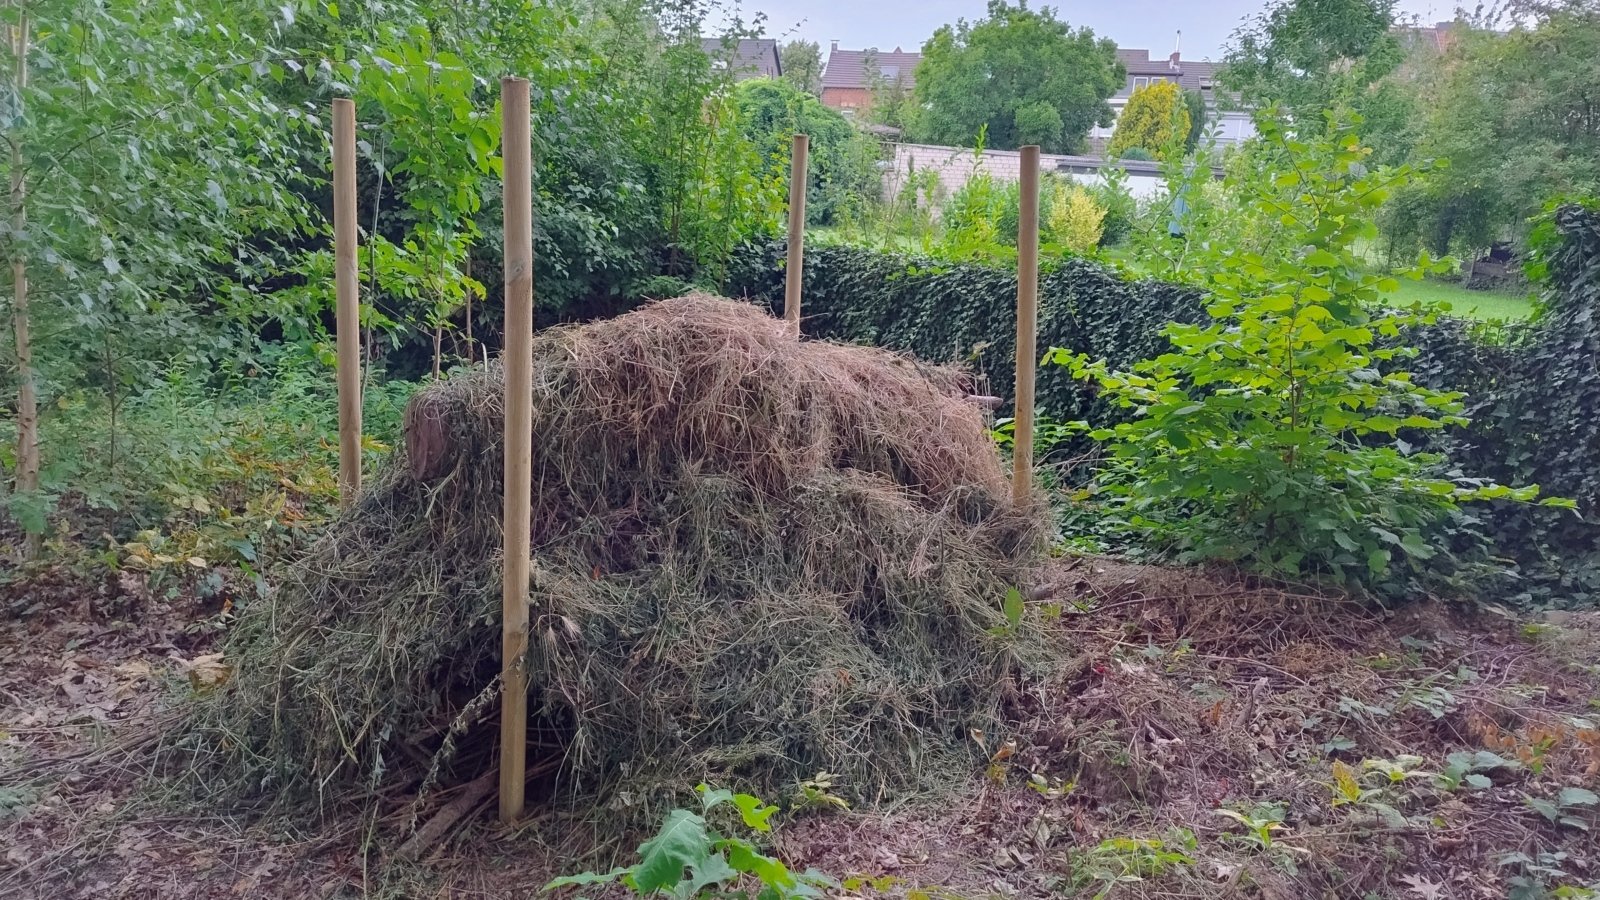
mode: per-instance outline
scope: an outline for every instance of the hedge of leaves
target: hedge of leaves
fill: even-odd
[[[1466,391],[1471,425],[1447,435],[1449,455],[1466,470],[1510,484],[1539,483],[1546,494],[1577,499],[1581,518],[1554,510],[1514,505],[1495,509],[1487,520],[1498,547],[1518,560],[1526,580],[1513,590],[1513,598],[1600,603],[1600,318],[1600,207],[1569,205],[1552,212],[1535,232],[1535,275],[1545,278],[1544,313],[1532,326],[1485,328],[1454,321],[1441,322],[1415,337],[1421,353],[1409,366],[1423,383]]]
[[[1009,400],[1014,384],[1016,276],[1013,270],[971,263],[952,264],[832,245],[807,252],[803,283],[804,332],[811,336],[871,344],[910,352],[927,361],[961,361],[987,378],[986,391]],[[1109,269],[1083,260],[1067,259],[1040,276],[1038,348],[1063,347],[1124,365],[1166,349],[1158,330],[1169,321],[1198,321],[1203,315],[1196,290],[1156,281],[1128,281]],[[783,292],[782,243],[746,248],[730,267],[729,293],[762,302],[781,312]],[[1084,418],[1094,401],[1093,394],[1057,366],[1040,369],[1037,392],[1040,408],[1057,419]]]
[[[1548,279],[1544,316],[1531,326],[1488,326],[1446,318],[1406,336],[1420,354],[1403,364],[1429,387],[1466,391],[1472,424],[1438,440],[1460,470],[1507,484],[1540,484],[1545,494],[1575,498],[1581,513],[1512,503],[1486,510],[1481,523],[1499,553],[1517,562],[1515,579],[1492,587],[1489,598],[1522,604],[1600,602],[1600,291],[1600,210],[1569,205],[1552,214],[1541,232],[1536,263]],[[881,345],[937,361],[963,361],[988,379],[988,392],[1009,399],[1014,384],[1015,272],[978,264],[952,264],[837,246],[808,251],[804,276],[804,330],[811,336]],[[1068,259],[1041,275],[1038,347],[1061,347],[1123,366],[1169,349],[1159,330],[1168,321],[1197,321],[1204,316],[1194,289],[1153,281],[1130,281],[1095,263]],[[729,292],[780,309],[783,295],[782,244],[746,247],[730,266]],[[1062,420],[1107,416],[1091,392],[1058,366],[1039,370],[1038,403],[1041,414]]]

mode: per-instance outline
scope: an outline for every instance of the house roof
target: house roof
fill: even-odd
[[[780,56],[776,39],[741,39],[727,46],[721,38],[706,38],[701,41],[704,52],[714,59],[731,61],[737,79],[757,77],[778,77],[782,75]]]
[[[1176,53],[1166,57],[1152,58],[1148,49],[1118,48],[1116,54],[1127,70],[1128,80],[1115,97],[1124,99],[1132,94],[1134,76],[1159,76],[1175,80],[1183,90],[1207,91],[1212,90],[1218,63],[1180,59]]]
[[[920,53],[903,51],[897,46],[892,52],[869,48],[862,50],[840,50],[835,43],[831,49],[822,76],[822,87],[851,88],[865,88],[870,87],[868,59],[875,56],[879,71],[886,82],[893,83],[897,81],[909,88],[914,85],[914,72],[922,57]]]
[[[1396,36],[1404,47],[1411,50],[1424,49],[1439,53],[1445,53],[1460,35],[1460,24],[1454,21],[1436,22],[1433,26],[1409,25],[1394,25],[1390,32]]]

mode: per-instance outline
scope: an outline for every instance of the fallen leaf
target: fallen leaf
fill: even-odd
[[[1410,892],[1423,900],[1443,900],[1444,896],[1442,884],[1432,882],[1419,875],[1409,875],[1401,877],[1400,881],[1409,887]]]
[[[214,653],[198,656],[192,660],[176,660],[179,667],[188,677],[192,685],[197,691],[210,690],[226,682],[232,673],[233,667],[223,661],[223,653]]]

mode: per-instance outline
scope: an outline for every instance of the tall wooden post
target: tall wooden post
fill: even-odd
[[[28,268],[21,240],[9,242],[12,254],[11,264],[13,281],[13,323],[17,372],[17,440],[14,490],[26,500],[32,500],[40,489],[40,448],[39,444],[36,373],[33,366]],[[11,229],[15,235],[24,234],[27,221],[27,169],[20,135],[12,135],[10,142],[10,195]],[[17,24],[6,29],[15,62],[13,81],[18,105],[25,103],[29,71],[28,61],[31,38],[31,22],[25,7],[18,15]],[[30,532],[24,538],[23,557],[28,560],[37,559],[42,550],[42,534]]]
[[[362,476],[361,450],[362,412],[360,374],[358,241],[356,195],[356,135],[355,104],[351,99],[333,99],[333,171],[334,193],[337,374],[340,451],[339,483],[341,508],[348,508],[360,491]]]
[[[806,211],[808,151],[808,135],[796,134],[793,138],[791,161],[791,179],[789,202],[784,317],[798,333],[800,326],[800,319]]]
[[[504,339],[505,409],[504,459],[502,700],[499,767],[499,817],[507,823],[519,818],[524,806],[526,759],[528,610],[530,561],[532,335],[533,323],[533,257],[529,83],[522,78],[502,78],[504,211],[505,332]]]
[[[1040,148],[1035,144],[1021,147],[1020,193],[1018,239],[1018,277],[1014,439],[1013,446],[1013,500],[1020,505],[1026,503],[1031,495],[1033,464],[1035,381],[1038,354],[1036,345],[1038,272]]]

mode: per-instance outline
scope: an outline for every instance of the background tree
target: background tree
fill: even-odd
[[[786,166],[794,133],[806,133],[810,139],[807,211],[809,224],[832,225],[843,212],[857,209],[880,194],[880,175],[876,165],[880,149],[877,140],[855,129],[839,111],[823,105],[815,96],[800,91],[786,80],[754,79],[739,83],[734,90],[742,135],[761,152],[769,168],[781,170]]]
[[[1449,159],[1449,166],[1432,174],[1423,186],[1398,198],[1393,222],[1402,251],[1407,241],[1419,240],[1437,253],[1481,250],[1497,240],[1524,238],[1531,218],[1552,198],[1600,192],[1600,108],[1595,91],[1600,82],[1600,8],[1591,2],[1571,2],[1532,10],[1533,18],[1503,34],[1482,26],[1465,27],[1452,49],[1434,62],[1435,70],[1418,79],[1418,89],[1430,102],[1420,105],[1416,156]]]
[[[1187,146],[1193,123],[1182,91],[1175,82],[1161,81],[1135,90],[1118,120],[1108,149],[1111,156],[1118,157],[1131,148],[1143,148],[1160,160],[1169,146]]]
[[[1205,134],[1207,122],[1207,109],[1206,102],[1201,92],[1194,90],[1187,90],[1183,92],[1184,102],[1189,114],[1190,128],[1186,143],[1186,150],[1193,150],[1200,140]]]
[[[91,385],[104,393],[114,413],[126,386],[174,359],[191,364],[210,362],[235,350],[234,338],[200,322],[236,297],[254,272],[272,263],[277,241],[290,241],[306,222],[306,208],[292,189],[303,184],[298,155],[313,146],[318,120],[304,109],[275,97],[274,85],[303,63],[274,45],[294,28],[294,8],[263,2],[104,4],[53,0],[8,7],[0,117],[11,153],[6,161],[11,192],[4,247],[13,339],[1,370],[17,395],[16,454],[0,452],[0,465],[13,469],[16,490],[6,500],[11,514],[34,536],[45,525],[59,449],[42,440],[34,408],[50,410],[68,388]]]
[[[867,120],[873,124],[903,129],[912,112],[914,101],[913,93],[907,86],[906,72],[897,72],[893,78],[885,76],[875,49],[868,49],[863,56],[863,66],[870,102],[867,111]]]
[[[1276,0],[1234,33],[1218,77],[1226,88],[1237,93],[1246,108],[1264,109],[1277,103],[1301,121],[1321,122],[1326,111],[1347,106],[1365,121],[1365,133],[1375,146],[1374,162],[1385,164],[1404,160],[1407,145],[1395,139],[1406,131],[1411,112],[1407,92],[1385,77],[1397,70],[1406,55],[1392,30],[1395,0]]]
[[[923,47],[923,59],[916,72],[915,105],[907,129],[914,139],[934,143],[966,145],[981,127],[987,126],[989,146],[1009,150],[1034,141],[1050,152],[1078,151],[1092,126],[1112,124],[1112,112],[1106,100],[1122,86],[1126,70],[1116,58],[1114,42],[1097,38],[1088,28],[1074,30],[1047,8],[1034,12],[1023,1],[1014,6],[1000,0],[990,0],[987,18],[971,23],[964,20],[939,28]]]
[[[801,92],[820,96],[821,85],[822,61],[819,44],[813,41],[798,40],[784,44],[780,51],[780,62],[784,80]]]

